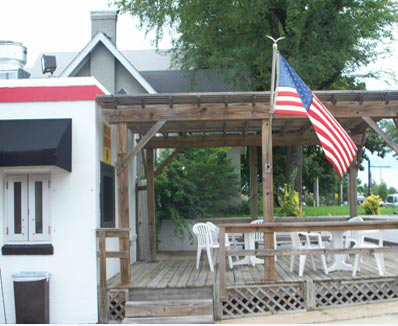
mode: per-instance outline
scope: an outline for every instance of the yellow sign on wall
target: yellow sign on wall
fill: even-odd
[[[112,147],[111,134],[111,130],[110,126],[109,126],[104,123],[103,126],[103,159],[104,163],[111,165],[112,163]]]

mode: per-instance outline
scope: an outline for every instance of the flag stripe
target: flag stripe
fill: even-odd
[[[329,146],[332,151],[334,157],[338,160],[339,164],[342,168],[344,171],[347,167],[347,163],[344,159],[340,149],[336,144],[333,138],[330,133],[328,133],[320,122],[310,116],[310,119],[313,125],[317,135],[319,139],[321,135],[325,142],[327,140]]]
[[[307,116],[307,112],[297,92],[294,88],[286,87],[279,87],[277,90],[276,104],[275,109],[275,114],[294,115]]]
[[[322,125],[329,130],[332,135],[330,136],[334,138],[336,142],[336,146],[338,146],[342,151],[341,155],[342,154],[346,163],[348,167],[353,156],[349,148],[348,144],[344,140],[340,132],[331,125],[326,123]],[[316,115],[318,120],[323,120],[324,116],[321,112],[317,110],[315,106],[312,106],[313,109],[309,110],[311,111],[311,115]]]
[[[314,101],[324,113],[331,120],[329,120],[335,127],[335,128],[339,130],[342,137],[344,137],[346,143],[350,149],[351,155],[355,155],[357,148],[353,141],[351,139],[346,132],[338,122],[322,103],[314,94]]]
[[[339,123],[310,89],[305,84],[283,57],[279,55],[278,57],[280,62],[279,69],[279,82],[277,86],[275,114],[288,114],[304,116],[308,116],[313,126],[322,146],[327,159],[337,172],[340,178],[344,176],[355,156],[357,149],[354,143],[346,132]]]
[[[342,141],[336,130],[331,127],[330,125],[322,123],[324,122],[324,121],[322,116],[318,114],[319,112],[311,106],[311,108],[308,112],[309,116],[310,116],[319,122],[320,126],[328,135],[331,141],[332,141],[339,152],[341,156],[344,160],[345,161],[345,165],[349,166],[350,162],[349,161],[350,154],[347,152],[347,148],[343,145]]]

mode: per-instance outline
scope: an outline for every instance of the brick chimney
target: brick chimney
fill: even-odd
[[[91,37],[93,37],[96,33],[101,32],[105,34],[116,47],[116,29],[117,17],[118,11],[114,10],[106,10],[102,11],[90,11],[91,17],[91,21],[92,25],[91,32]]]

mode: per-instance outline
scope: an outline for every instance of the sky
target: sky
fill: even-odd
[[[99,10],[116,9],[108,6],[108,0],[0,0],[0,40],[9,40],[22,43],[28,49],[27,66],[32,66],[40,53],[51,52],[80,51],[90,39],[91,33],[90,11]],[[155,47],[150,42],[151,34],[146,37],[144,31],[139,31],[137,27],[137,21],[124,13],[118,17],[117,34],[117,47],[121,50],[128,50],[151,49]],[[390,154],[383,159],[370,154],[372,166],[390,166],[390,168],[371,168],[372,175],[378,184],[381,180],[385,181],[389,187],[393,186],[398,189],[398,161]],[[381,44],[381,48],[387,45],[391,45],[393,54],[385,58],[380,57],[368,67],[377,70],[393,71],[398,65],[398,40],[390,44]],[[368,90],[398,89],[398,81],[391,79],[388,84],[382,79],[387,76],[383,74],[383,78],[375,79],[365,79]],[[167,33],[160,45],[161,49],[171,48],[170,37]],[[359,171],[359,177],[363,183],[367,183],[367,166],[365,171]],[[398,39],[398,27],[394,27],[394,34]],[[366,66],[363,71],[367,70]]]
[[[28,49],[27,66],[32,66],[40,53],[51,52],[80,51],[91,38],[91,28],[90,11],[116,9],[108,6],[108,0],[0,0],[0,40],[9,40],[22,43]],[[137,20],[126,14],[118,15],[117,30],[117,47],[121,50],[130,50],[151,49],[150,35],[145,37],[145,31],[139,31],[137,27]],[[160,44],[160,48],[170,48],[170,37],[166,34],[165,40]]]

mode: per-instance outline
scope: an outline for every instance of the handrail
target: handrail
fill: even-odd
[[[99,319],[100,323],[105,323],[109,320],[108,315],[107,290],[106,263],[106,258],[119,258],[121,262],[121,268],[120,272],[121,276],[121,282],[124,286],[130,284],[130,247],[129,242],[130,232],[130,228],[101,228],[96,230],[96,236],[99,240],[99,250],[96,254],[100,261],[99,265],[100,273],[100,282]],[[128,250],[118,251],[106,251],[106,238],[119,238],[120,242],[123,241],[127,242],[124,247]],[[127,268],[122,268],[123,266],[127,266]]]
[[[221,299],[226,299],[226,258],[229,256],[255,256],[266,257],[275,256],[298,255],[302,254],[311,255],[333,254],[364,253],[394,252],[398,252],[398,246],[392,247],[370,248],[358,248],[338,249],[334,248],[314,249],[275,249],[266,248],[262,250],[226,250],[225,245],[225,233],[241,233],[262,232],[273,237],[273,232],[289,232],[312,231],[338,231],[361,230],[375,230],[398,229],[398,221],[394,221],[372,220],[373,221],[356,222],[324,221],[326,222],[313,221],[307,222],[271,223],[253,224],[231,223],[219,225],[220,252],[219,271],[219,294]],[[273,281],[267,280],[264,277],[264,281]]]
[[[272,233],[275,232],[289,232],[312,231],[337,231],[358,230],[389,229],[398,229],[398,221],[383,221],[377,220],[375,221],[353,222],[304,222],[274,223],[248,224],[220,224],[219,227],[225,228],[225,233],[254,232]]]

